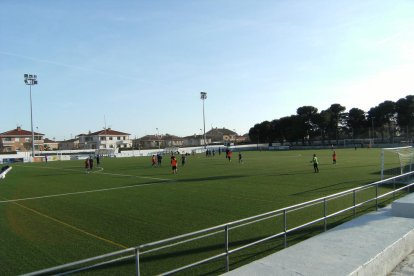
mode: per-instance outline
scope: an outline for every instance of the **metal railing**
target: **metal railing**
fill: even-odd
[[[382,199],[393,200],[397,197],[398,193],[410,193],[410,189],[413,185],[414,172],[408,173],[341,192],[295,205],[220,225],[213,227],[165,239],[94,257],[34,272],[24,275],[44,275],[57,274],[61,275],[77,273],[127,261],[134,263],[134,270],[136,275],[140,275],[141,265],[140,263],[142,256],[159,251],[174,247],[216,235],[223,235],[222,252],[186,265],[163,272],[159,275],[167,275],[172,274],[210,262],[214,260],[225,259],[225,271],[230,271],[230,256],[235,253],[248,248],[279,237],[283,238],[283,246],[287,248],[288,234],[318,223],[323,223],[323,231],[326,231],[328,227],[328,219],[332,218],[347,212],[351,212],[355,217],[357,213],[357,208],[364,206],[370,203],[372,207],[378,210]],[[281,231],[242,245],[230,248],[230,231],[258,223],[281,216]],[[318,205],[322,205],[321,215],[299,225],[288,225],[288,215],[301,210],[311,208],[310,213],[314,212],[315,208],[319,209]],[[341,200],[340,208],[335,208],[334,204],[328,205],[335,200]],[[343,203],[347,201],[349,204]]]

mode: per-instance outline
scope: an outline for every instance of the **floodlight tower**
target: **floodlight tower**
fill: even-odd
[[[207,100],[207,92],[200,92],[200,96],[202,101],[203,101],[203,118],[204,134],[204,146],[206,149],[206,140],[205,125],[205,117],[204,102],[206,98]]]
[[[36,157],[35,156],[34,149],[34,140],[33,121],[32,102],[31,86],[39,84],[38,83],[37,78],[37,75],[28,74],[24,74],[24,81],[26,85],[29,85],[30,97],[30,107],[31,123],[32,141],[32,158]]]

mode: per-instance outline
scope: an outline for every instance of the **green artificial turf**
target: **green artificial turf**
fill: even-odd
[[[0,241],[2,245],[0,275],[25,273],[143,244],[210,227],[292,205],[371,183],[380,179],[380,151],[376,149],[337,149],[337,165],[332,165],[331,150],[305,151],[255,151],[243,152],[243,163],[238,163],[236,151],[231,162],[226,161],[224,154],[207,157],[203,155],[188,156],[186,166],[178,166],[178,174],[172,174],[168,156],[164,157],[162,167],[151,167],[150,157],[123,158],[101,158],[101,168],[94,168],[93,172],[86,174],[82,161],[58,161],[46,163],[13,164],[13,170],[0,183]],[[142,270],[144,274],[155,274],[210,254],[223,252],[223,236],[219,235],[193,244],[146,255],[142,260]],[[231,237],[231,245],[236,246],[282,230],[282,225],[279,217],[277,222],[265,222],[259,226],[250,226],[243,230],[235,230]],[[263,245],[260,250],[252,248],[232,257],[232,267],[283,248],[282,239]],[[133,272],[133,264],[127,262],[96,271],[99,275],[115,273],[128,275]],[[187,273],[194,274],[214,274],[223,272],[224,262],[219,260]],[[318,155],[320,173],[314,173],[311,161],[313,153]],[[299,224],[302,218],[312,214],[304,212],[292,217],[290,224]],[[310,234],[302,232],[288,237],[291,244]],[[313,235],[321,230],[320,225],[306,230]]]

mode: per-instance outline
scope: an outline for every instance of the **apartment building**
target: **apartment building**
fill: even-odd
[[[26,151],[31,151],[32,147],[32,132],[27,130],[22,129],[20,126],[15,129],[11,130],[1,133],[0,134],[0,152],[5,152]],[[36,132],[34,132],[34,150],[39,151],[44,150],[44,134]]]
[[[79,143],[79,148],[84,149],[111,149],[116,150],[123,149],[132,148],[132,141],[129,137],[130,134],[114,130],[110,128],[105,129],[91,133],[78,135]]]

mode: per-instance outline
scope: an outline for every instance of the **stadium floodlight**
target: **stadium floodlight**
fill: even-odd
[[[203,101],[203,118],[204,134],[204,146],[206,149],[206,140],[205,123],[205,117],[204,102],[206,98],[207,100],[207,92],[200,92],[200,96],[202,101]]]
[[[29,85],[30,97],[30,109],[31,123],[32,141],[32,158],[36,157],[35,156],[34,149],[34,140],[33,121],[32,102],[32,100],[31,87],[38,84],[37,77],[37,75],[28,74],[24,74],[24,81],[26,85]]]

